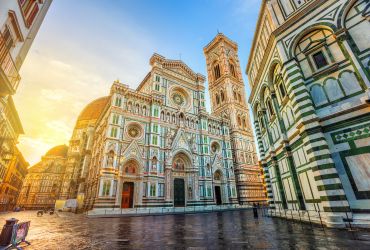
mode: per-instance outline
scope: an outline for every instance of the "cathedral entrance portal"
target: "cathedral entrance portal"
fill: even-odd
[[[177,207],[184,207],[185,205],[185,184],[184,179],[174,179],[174,206]]]
[[[132,208],[133,206],[134,187],[134,183],[132,182],[126,182],[123,184],[122,197],[121,208]]]
[[[215,193],[216,203],[217,205],[221,205],[222,203],[221,192],[221,188],[222,187],[218,186],[213,187],[215,188]]]

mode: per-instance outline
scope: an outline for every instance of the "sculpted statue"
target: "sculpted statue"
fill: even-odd
[[[108,159],[107,163],[109,164],[107,164],[108,168],[113,168],[114,154],[113,150],[112,152],[111,150],[108,154]]]
[[[191,146],[192,152],[195,153],[197,152],[196,137],[194,134],[192,135],[190,135],[189,142]]]

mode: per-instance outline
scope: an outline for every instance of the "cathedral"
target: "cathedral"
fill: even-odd
[[[70,142],[66,172],[63,184],[62,199],[83,197],[85,209],[149,207],[179,207],[264,202],[265,198],[263,180],[258,163],[243,81],[237,53],[238,45],[222,34],[218,34],[204,49],[206,59],[212,113],[207,113],[205,106],[205,76],[194,72],[181,60],[171,60],[155,53],[150,59],[151,70],[135,90],[116,80],[111,87],[109,96],[103,97],[89,104],[80,115]]]

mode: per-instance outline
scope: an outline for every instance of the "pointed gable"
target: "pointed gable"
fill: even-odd
[[[135,141],[134,139],[122,153],[122,157],[123,155],[124,159],[133,158],[139,159],[143,158],[142,150],[141,149],[137,143],[136,139]]]
[[[172,149],[176,149],[180,148],[189,151],[187,152],[191,152],[191,146],[190,146],[186,135],[184,131],[180,128],[177,132],[177,133],[174,140],[172,144]]]

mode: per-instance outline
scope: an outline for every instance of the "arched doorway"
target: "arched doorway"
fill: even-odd
[[[221,188],[222,172],[220,170],[216,170],[213,177],[214,181],[214,189],[215,199],[216,205],[222,205],[222,195]]]
[[[186,206],[186,201],[187,199],[191,199],[193,196],[193,188],[191,184],[186,187],[187,185],[185,181],[187,179],[186,176],[185,170],[191,167],[191,161],[187,155],[187,154],[181,152],[177,154],[176,154],[174,158],[173,157],[172,169],[174,178],[173,181],[173,194],[174,206],[177,207],[182,207]],[[185,191],[188,189],[188,192]]]
[[[121,208],[133,208],[134,206],[134,191],[135,191],[133,178],[134,180],[136,176],[139,168],[138,167],[137,162],[133,160],[130,160],[124,165],[123,170],[124,180],[122,189]]]

